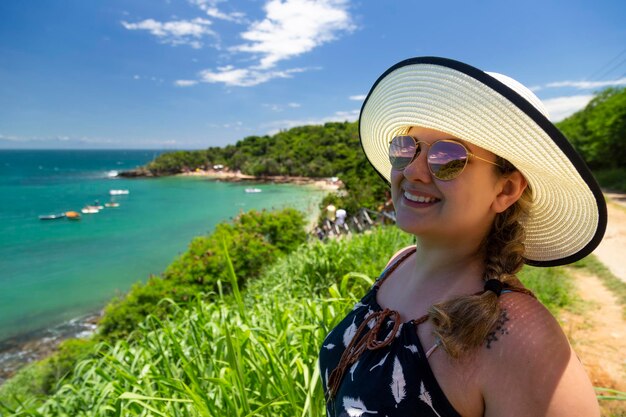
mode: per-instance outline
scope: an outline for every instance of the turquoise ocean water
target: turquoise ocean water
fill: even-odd
[[[133,283],[145,279],[151,274],[159,274],[179,254],[183,252],[193,237],[210,232],[218,222],[234,217],[243,210],[292,206],[307,212],[313,212],[323,193],[303,186],[266,184],[254,185],[261,193],[245,193],[247,185],[212,181],[195,177],[180,177],[128,179],[110,177],[113,172],[133,168],[149,161],[157,154],[153,151],[0,151],[0,341],[57,324],[98,310],[114,295],[127,291]],[[47,221],[38,220],[39,215],[79,209],[97,200],[102,204],[111,200],[109,189],[129,189],[129,194],[112,198],[121,205],[117,208],[106,208],[97,214],[83,214],[80,222],[63,219]]]

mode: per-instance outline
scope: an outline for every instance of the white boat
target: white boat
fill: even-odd
[[[114,208],[119,207],[120,204],[116,202],[107,202],[106,204],[105,202],[105,207],[110,208]]]
[[[125,189],[111,189],[109,192],[110,195],[125,195],[129,194],[129,190]]]
[[[87,206],[83,208],[82,207],[81,212],[84,214],[92,214],[99,213],[100,210],[96,207],[92,206]]]
[[[40,220],[54,220],[63,218],[67,215],[64,213],[59,213],[55,214],[41,215],[39,217]]]
[[[258,193],[262,192],[262,190],[258,188],[246,188],[245,191],[247,193]]]

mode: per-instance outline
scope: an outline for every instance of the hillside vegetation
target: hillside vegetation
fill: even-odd
[[[43,416],[61,415],[68,416],[302,416],[321,417],[325,415],[317,359],[321,343],[328,332],[365,292],[384,267],[390,254],[411,243],[412,238],[393,227],[375,229],[372,233],[323,243],[311,242],[269,266],[258,279],[249,282],[245,291],[239,292],[237,275],[226,260],[233,293],[209,298],[199,295],[186,303],[175,303],[167,298],[159,303],[168,306],[169,314],[160,318],[150,315],[138,325],[134,337],[98,344],[91,356],[79,363],[50,396],[41,398],[21,397],[21,403],[10,401],[5,409],[8,415]],[[521,279],[538,293],[554,312],[570,303],[570,281],[561,269],[545,269],[525,268]]]

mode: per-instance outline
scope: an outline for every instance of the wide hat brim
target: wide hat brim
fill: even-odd
[[[606,204],[600,188],[584,162],[564,136],[532,102],[532,98],[526,97],[488,73],[458,61],[435,57],[419,57],[403,61],[390,68],[377,79],[364,102],[360,113],[359,130],[361,144],[370,163],[386,181],[390,181],[391,167],[388,157],[389,142],[394,136],[406,133],[409,126],[420,126],[441,131],[488,150],[512,163],[524,176],[531,187],[533,199],[528,218],[523,222],[526,233],[525,256],[528,264],[539,266],[553,266],[571,263],[583,258],[595,249],[604,235],[607,219]]]

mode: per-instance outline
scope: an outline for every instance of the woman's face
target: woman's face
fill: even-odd
[[[397,225],[403,230],[424,239],[449,243],[476,242],[480,243],[491,227],[496,213],[492,205],[498,192],[499,176],[494,165],[478,159],[470,157],[464,170],[458,177],[448,181],[442,181],[433,177],[429,170],[426,159],[427,147],[403,170],[391,170],[391,193],[396,212]],[[489,161],[495,162],[496,158],[491,152],[457,139],[446,133],[421,127],[414,127],[407,133],[420,141],[430,144],[441,139],[455,139],[464,144],[470,152]]]

